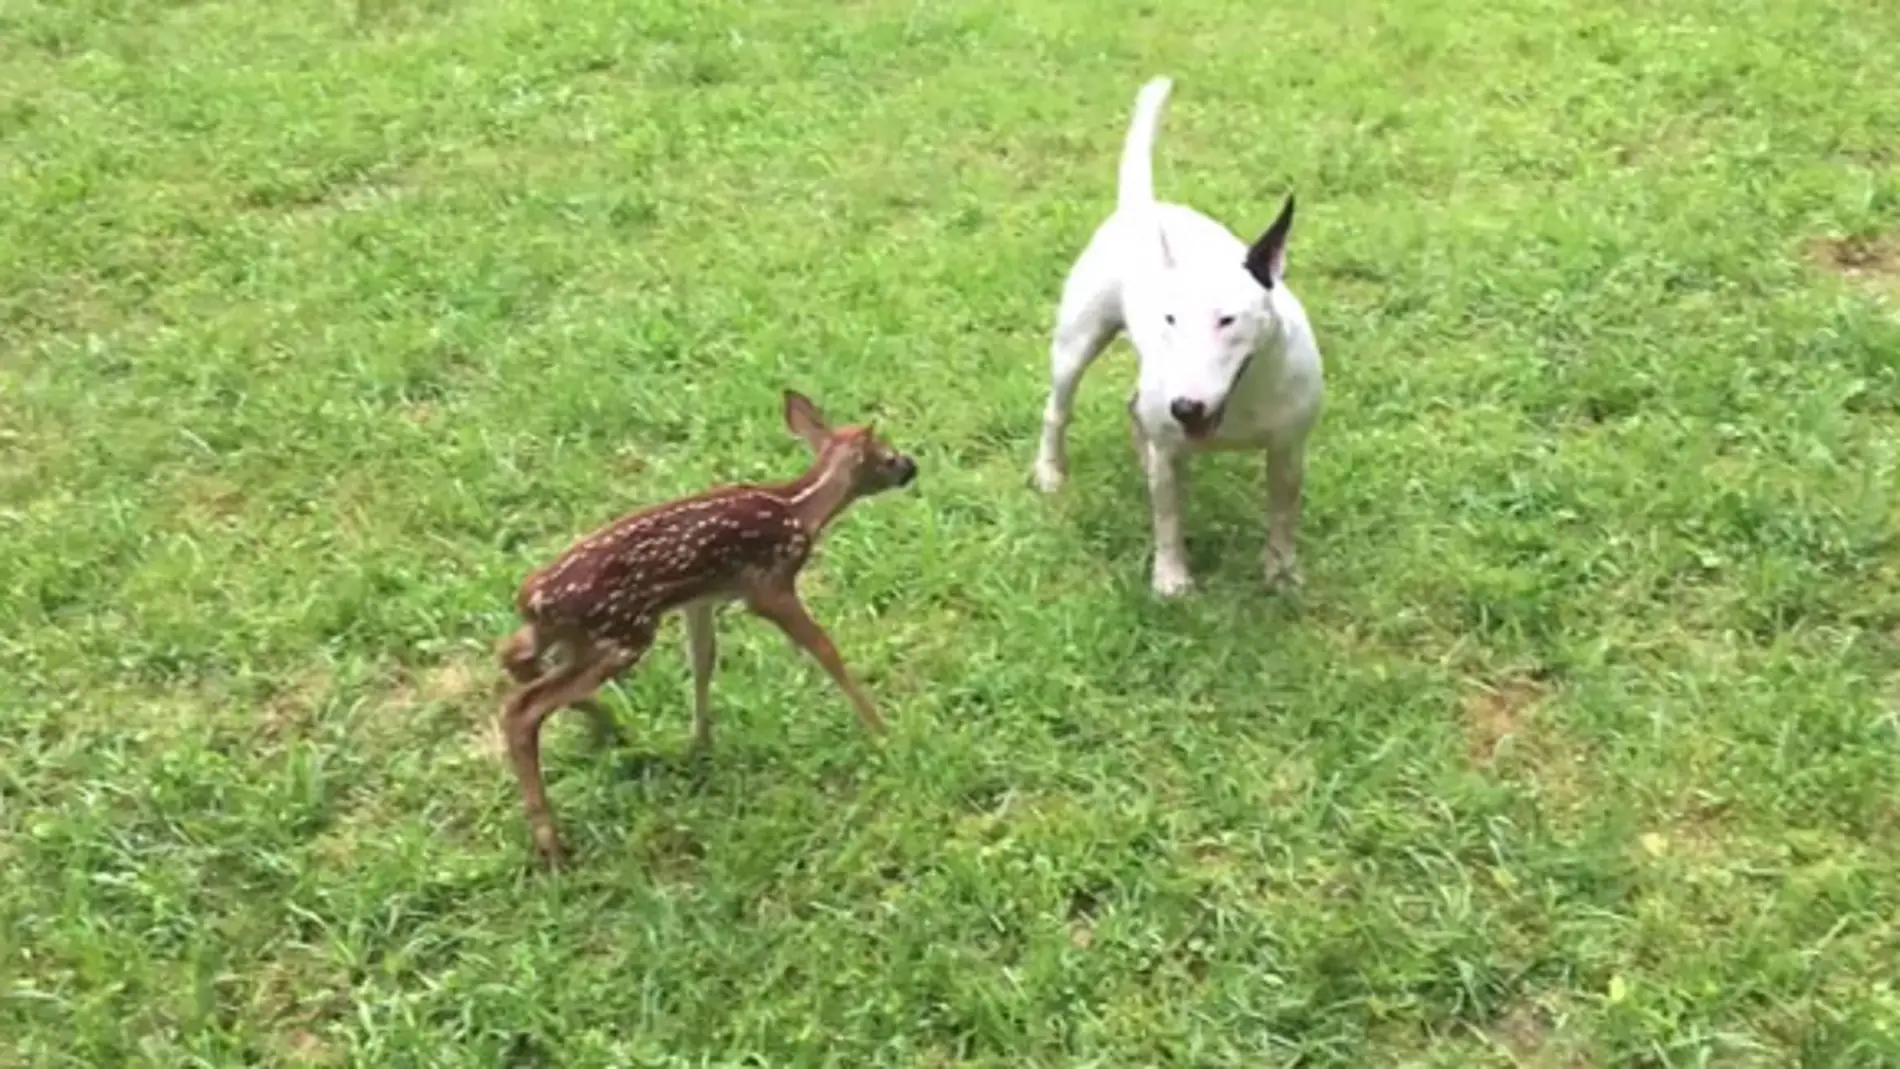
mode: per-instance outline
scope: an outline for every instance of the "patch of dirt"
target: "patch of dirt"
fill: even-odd
[[[1877,236],[1857,235],[1817,240],[1810,245],[1810,255],[1816,265],[1859,285],[1876,289],[1888,294],[1900,294],[1900,234],[1884,234]]]
[[[316,710],[330,691],[333,681],[328,666],[319,665],[299,673],[276,690],[262,705],[257,728],[264,738],[270,740],[289,738],[302,734],[314,719]]]
[[[1889,847],[1900,843],[1900,799],[1888,796],[1879,803],[1872,825],[1877,830],[1869,839],[1874,846]],[[4,855],[0,855],[0,859],[4,859]]]
[[[188,523],[195,527],[218,527],[240,516],[246,505],[242,489],[229,481],[213,474],[186,479],[178,489],[179,512]]]
[[[1684,801],[1671,821],[1666,843],[1673,851],[1693,859],[1711,859],[1723,856],[1732,837],[1728,824],[1729,802],[1713,795],[1698,793]]]
[[[328,1023],[342,1018],[350,1007],[349,980],[328,962],[314,957],[296,957],[265,962],[256,974],[255,1009],[275,1027],[274,1045],[286,1063],[301,1065],[341,1064],[341,1052],[318,1033]]]
[[[469,749],[485,761],[503,753],[495,721],[507,676],[497,666],[485,671],[492,663],[467,654],[456,654],[432,666],[387,669],[368,685],[367,698],[373,714],[364,716],[357,728],[362,743],[412,739],[418,715],[446,728],[465,723],[470,730]]]
[[[471,723],[469,750],[485,762],[505,760],[506,752],[498,721],[499,700],[510,682],[498,666],[484,672],[493,662],[483,662],[468,656],[458,656],[396,681],[386,692],[383,703],[390,708],[409,709],[430,705],[454,705],[457,719],[466,714]]]
[[[507,747],[501,731],[499,718],[483,718],[471,732],[470,743],[470,750],[484,761],[504,762],[507,758]]]
[[[423,700],[431,702],[458,700],[483,691],[483,686],[474,667],[468,660],[459,658],[438,665],[426,673],[420,683],[419,694]]]
[[[1490,1038],[1521,1062],[1537,1055],[1548,1043],[1552,1026],[1540,1008],[1528,1003],[1519,1003],[1493,1022],[1488,1031]]]
[[[1475,764],[1493,767],[1507,746],[1523,746],[1529,716],[1546,695],[1545,687],[1533,680],[1515,678],[1488,685],[1478,685],[1461,703],[1468,755]]]
[[[648,835],[641,846],[649,873],[656,881],[672,883],[689,883],[694,879],[707,852],[705,845],[691,829],[680,825],[659,827]]]
[[[395,169],[387,167],[355,168],[344,166],[337,168],[290,168],[251,185],[239,194],[239,207],[257,211],[275,211],[288,221],[324,223],[344,215],[388,208],[411,196],[412,188]]]
[[[390,710],[409,710],[420,704],[419,692],[414,680],[404,677],[391,682],[383,692],[378,702],[382,708]]]
[[[1824,239],[1816,244],[1816,252],[1825,264],[1843,273],[1876,271],[1886,273],[1900,271],[1900,240],[1892,236],[1871,237],[1857,235],[1849,237]]]
[[[1590,1069],[1593,1063],[1560,1033],[1559,1024],[1548,1007],[1532,1001],[1520,1001],[1494,1020],[1484,1031],[1485,1037],[1493,1044],[1508,1053],[1514,1064],[1525,1069]]]
[[[312,1032],[302,1029],[296,1029],[285,1039],[286,1059],[293,1063],[303,1065],[320,1065],[333,1064],[338,1061],[337,1055],[322,1039]]]
[[[1495,776],[1515,780],[1528,786],[1539,798],[1561,810],[1572,810],[1590,798],[1594,790],[1587,746],[1565,733],[1560,718],[1550,712],[1551,687],[1534,677],[1511,675],[1495,681],[1475,683],[1462,701],[1460,711],[1468,758],[1477,767]]]
[[[388,683],[377,701],[384,709],[405,710],[430,704],[459,702],[477,696],[484,698],[500,695],[502,680],[488,676],[500,677],[500,670],[484,675],[479,663],[468,657],[457,657],[428,668],[412,672],[402,672]]]

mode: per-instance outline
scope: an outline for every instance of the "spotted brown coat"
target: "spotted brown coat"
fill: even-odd
[[[611,718],[591,697],[605,683],[637,662],[651,644],[663,614],[679,610],[686,618],[694,678],[694,746],[702,750],[710,744],[709,686],[715,660],[713,613],[719,603],[736,600],[772,623],[820,663],[856,707],[864,725],[875,733],[884,727],[877,710],[851,677],[822,627],[811,618],[796,590],[796,580],[821,532],[854,500],[908,484],[916,474],[915,461],[887,445],[868,427],[829,428],[808,398],[786,391],[785,424],[817,454],[809,470],[785,484],[728,486],[627,514],[587,535],[523,581],[514,599],[523,623],[496,651],[503,666],[518,684],[505,702],[501,726],[539,855],[552,864],[564,854],[546,798],[539,762],[539,731],[547,716],[565,706],[588,711],[603,739],[612,735]],[[543,663],[549,653],[559,653],[553,665]]]

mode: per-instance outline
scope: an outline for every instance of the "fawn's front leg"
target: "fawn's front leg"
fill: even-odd
[[[710,682],[716,665],[716,638],[714,628],[714,606],[708,602],[699,602],[687,606],[684,611],[693,673],[694,695],[692,749],[703,753],[711,746],[712,722],[709,699]]]
[[[869,698],[863,693],[850,675],[825,631],[808,613],[794,588],[787,585],[761,588],[750,600],[752,610],[775,624],[793,641],[818,661],[854,704],[865,727],[874,733],[883,733],[885,725]]]

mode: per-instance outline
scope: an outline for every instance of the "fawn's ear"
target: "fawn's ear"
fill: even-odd
[[[1286,263],[1286,246],[1294,213],[1294,196],[1289,194],[1280,214],[1248,251],[1245,263],[1246,269],[1263,288],[1272,289],[1284,275]]]
[[[829,429],[821,414],[810,399],[794,390],[785,390],[784,395],[786,425],[790,431],[807,442],[814,451],[821,449],[829,434]]]

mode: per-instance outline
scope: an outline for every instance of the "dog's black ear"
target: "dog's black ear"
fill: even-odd
[[[1249,249],[1245,263],[1247,270],[1264,288],[1272,289],[1284,275],[1286,262],[1286,246],[1294,214],[1294,196],[1289,194],[1278,217]]]

